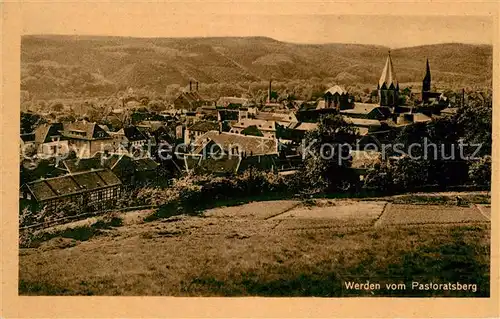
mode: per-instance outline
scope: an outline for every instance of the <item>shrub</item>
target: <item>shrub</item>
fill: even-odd
[[[491,183],[491,156],[485,156],[471,163],[469,167],[469,180],[473,182],[475,185],[486,186],[490,187]]]
[[[394,163],[391,167],[394,186],[401,190],[411,190],[417,187],[425,185],[428,180],[429,163],[425,160],[418,160],[412,159],[408,157],[403,157]]]
[[[378,165],[368,170],[367,174],[365,176],[363,183],[363,187],[366,189],[371,189],[383,192],[391,192],[394,188],[393,172],[390,166],[384,164],[382,165]]]

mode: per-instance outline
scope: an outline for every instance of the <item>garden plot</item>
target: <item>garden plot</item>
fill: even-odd
[[[487,204],[477,204],[476,206],[483,215],[489,219],[487,220],[491,220],[491,205]]]
[[[300,201],[290,200],[279,200],[275,201],[270,201],[252,202],[247,204],[236,206],[215,208],[204,211],[204,216],[209,217],[224,218],[228,217],[239,218],[249,218],[266,219],[280,214],[300,204]]]
[[[361,226],[371,225],[381,214],[387,202],[381,202],[335,201],[328,204],[322,203],[318,203],[314,206],[307,206],[301,205],[271,219],[280,222],[278,228],[292,229],[303,228],[323,228],[338,227]]]
[[[468,222],[486,222],[489,220],[475,207],[466,207],[435,205],[403,205],[393,204],[388,207],[377,223],[377,226],[390,225],[419,224],[461,223]]]

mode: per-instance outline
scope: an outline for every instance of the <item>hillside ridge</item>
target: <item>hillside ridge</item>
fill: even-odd
[[[279,41],[268,37],[141,38],[136,37],[53,35],[23,35],[21,41],[21,89],[30,93],[54,95],[72,93],[79,95],[107,94],[128,87],[145,88],[162,93],[168,85],[186,86],[191,80],[206,84],[221,83],[229,84],[259,82],[272,78],[281,81],[289,81],[318,79],[341,84],[375,84],[383,67],[389,48],[384,46],[340,43],[314,44],[299,44]],[[433,81],[446,84],[451,87],[481,85],[488,86],[492,77],[492,46],[458,43],[444,43],[391,49],[395,71],[401,83],[420,82],[424,74],[426,58],[430,59]]]

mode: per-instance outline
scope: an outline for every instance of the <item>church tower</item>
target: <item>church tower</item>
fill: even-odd
[[[426,65],[426,72],[425,76],[423,80],[422,89],[422,99],[425,103],[428,99],[428,95],[427,93],[431,91],[431,77],[429,61],[427,58]]]
[[[390,50],[377,87],[379,95],[380,106],[386,106],[393,107],[398,105],[399,97],[399,84],[396,78],[393,66],[391,57]]]

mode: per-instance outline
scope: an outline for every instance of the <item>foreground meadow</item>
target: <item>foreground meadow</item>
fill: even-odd
[[[20,248],[19,281],[19,294],[24,295],[162,295],[185,296],[421,296],[489,296],[490,225],[485,221],[454,223],[407,225],[403,223],[376,228],[373,224],[383,216],[384,203],[354,203],[332,203],[318,207],[308,207],[293,201],[259,202],[235,207],[213,209],[199,216],[178,216],[146,222],[142,219],[151,212],[139,212],[113,218],[114,222],[106,223],[93,220],[90,224],[75,225],[73,229],[61,229],[26,248]],[[441,283],[454,282],[477,284],[478,291],[386,290],[347,290],[345,281],[367,282],[406,283],[409,287],[412,281]],[[428,207],[439,214],[439,206]]]

